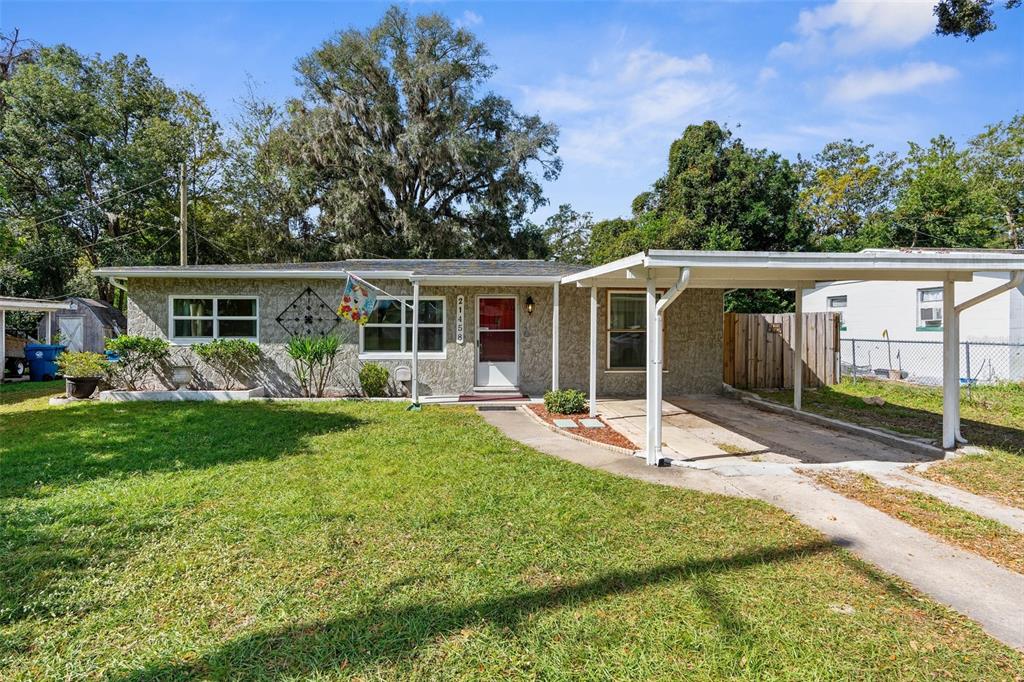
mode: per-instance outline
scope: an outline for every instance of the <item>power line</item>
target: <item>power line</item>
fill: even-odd
[[[23,229],[33,229],[41,225],[73,215],[77,214],[89,209],[97,208],[102,204],[133,193],[145,188],[161,182],[165,182],[167,178],[159,178],[155,180],[125,191],[118,194],[101,200],[96,202],[90,202],[89,205],[67,212],[61,215],[56,216],[36,222]]]
[[[64,255],[78,251],[85,250],[99,245],[121,240],[144,231],[145,228],[140,228],[111,238],[99,240],[90,244],[82,245],[51,253],[45,256],[25,261],[13,261],[14,265],[23,266],[29,265],[55,257]],[[148,227],[154,227],[162,229],[170,229],[165,226],[161,226],[141,221],[137,221]]]

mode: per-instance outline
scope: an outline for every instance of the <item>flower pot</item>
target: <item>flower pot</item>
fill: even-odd
[[[76,378],[66,377],[66,392],[68,397],[78,399],[86,399],[91,397],[95,392],[100,381],[99,377],[88,377]]]

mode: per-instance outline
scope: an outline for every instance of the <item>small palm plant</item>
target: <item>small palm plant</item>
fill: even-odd
[[[341,340],[335,336],[297,336],[291,338],[287,346],[287,353],[293,362],[296,376],[305,397],[322,397],[333,372],[337,358],[341,350]]]

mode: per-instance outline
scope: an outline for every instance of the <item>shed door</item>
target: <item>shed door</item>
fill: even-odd
[[[84,350],[84,335],[83,337],[84,318],[80,316],[63,316],[59,318],[59,331],[61,338],[61,343],[67,346],[68,350],[74,352],[80,352]]]

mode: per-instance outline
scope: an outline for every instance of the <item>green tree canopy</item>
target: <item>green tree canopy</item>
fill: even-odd
[[[25,288],[31,295],[60,295],[75,275],[75,269],[117,262],[151,262],[173,235],[178,163],[189,159],[195,166],[217,154],[218,130],[202,100],[191,93],[174,91],[153,75],[144,59],[120,54],[108,59],[82,55],[67,46],[40,49],[33,62],[20,64],[11,77],[0,84],[5,106],[0,119],[0,186],[4,200],[0,205],[0,218],[10,239],[20,244],[18,261],[4,269],[13,278],[0,286]],[[23,278],[14,278],[20,268]]]
[[[305,97],[291,103],[289,129],[293,162],[311,180],[320,221],[336,234],[343,254],[418,257],[501,256],[511,251],[513,227],[544,201],[539,178],[554,179],[560,170],[554,125],[517,113],[508,100],[480,90],[495,68],[486,61],[486,48],[473,35],[439,14],[412,17],[395,6],[369,31],[347,30],[326,42],[300,61],[298,70]]]
[[[943,35],[963,36],[972,41],[978,36],[996,28],[993,18],[993,0],[941,0],[934,8],[934,13],[937,18],[936,34]],[[1023,0],[1004,0],[1004,8],[1008,10],[1019,7]]]

